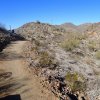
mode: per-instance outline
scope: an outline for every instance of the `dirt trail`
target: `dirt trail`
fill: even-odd
[[[4,91],[4,93],[2,94],[9,95],[16,94],[20,95],[21,99],[22,100],[57,100],[53,94],[49,91],[43,88],[42,83],[41,85],[40,81],[39,77],[38,77],[34,75],[30,72],[29,72],[27,64],[26,65],[24,61],[25,59],[22,54],[26,41],[16,41],[18,42],[14,42],[10,44],[7,48],[3,50],[2,54],[0,56],[0,70],[4,70],[4,72],[11,72],[7,74],[10,74],[10,77],[4,80],[3,85],[8,86],[8,87],[4,87],[7,89],[8,88],[8,91]],[[2,83],[1,81],[0,84]]]

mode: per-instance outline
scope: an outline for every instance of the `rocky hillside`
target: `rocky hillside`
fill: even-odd
[[[19,40],[25,39],[19,35],[16,34],[9,31],[4,28],[0,27],[0,51],[2,51],[6,45],[10,43],[11,41],[15,41],[21,39]]]
[[[10,34],[7,33],[9,33],[6,29],[2,28],[0,28],[0,51],[10,42],[11,38],[10,39]]]
[[[23,36],[27,39],[29,40],[29,44],[26,44],[25,55],[29,64],[29,67],[32,68],[37,75],[44,76],[48,79],[48,81],[51,85],[51,91],[53,91],[57,96],[63,100],[70,100],[67,98],[71,98],[71,100],[99,100],[100,98],[100,47],[100,32],[99,34],[100,28],[99,29],[100,24],[99,23],[82,25],[80,26],[69,25],[69,26],[64,25],[56,26],[38,22],[34,23],[33,21],[32,23],[28,23],[17,29],[16,30],[17,33]]]

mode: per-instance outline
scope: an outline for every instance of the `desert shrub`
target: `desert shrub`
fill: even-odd
[[[83,35],[78,35],[78,37],[76,37],[80,40],[86,39],[87,37],[85,34]]]
[[[75,48],[79,46],[80,40],[75,38],[71,38],[73,39],[69,39],[65,41],[62,43],[62,47],[65,48],[66,51],[71,51]]]
[[[94,41],[89,41],[88,47],[91,51],[95,51],[97,47],[96,44],[96,42]]]
[[[75,81],[72,87],[72,91],[74,92],[79,91],[85,91],[86,89],[86,84],[83,82],[79,81]]]
[[[95,57],[98,59],[100,59],[100,51],[98,51],[95,53]]]
[[[43,51],[39,53],[39,58],[40,56],[39,62],[39,66],[42,67],[50,67],[48,68],[55,67],[53,65],[55,64],[54,60],[54,56],[53,58],[47,51]],[[52,69],[53,69],[54,68],[52,68]]]
[[[72,73],[68,72],[66,75],[66,80],[70,82],[73,82],[78,81],[78,74],[76,73]]]
[[[76,92],[76,91],[84,91],[86,89],[86,85],[84,81],[84,77],[80,75],[79,77],[78,73],[70,73],[69,71],[66,75],[66,80],[69,86],[73,92]],[[80,79],[82,79],[80,80]],[[81,80],[83,80],[81,81]]]
[[[82,34],[78,33],[74,32],[76,33],[70,32],[68,33],[67,34],[67,38],[70,39],[72,38],[80,40],[85,39],[87,38],[86,34]]]
[[[58,64],[59,63],[55,60],[54,55],[47,50],[43,49],[43,47],[35,45],[36,46],[32,46],[31,49],[32,54],[34,51],[34,55],[32,55],[32,59],[34,60],[36,68],[37,67],[46,68],[47,67],[52,70],[54,70]]]

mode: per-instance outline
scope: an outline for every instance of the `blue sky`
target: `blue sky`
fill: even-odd
[[[100,22],[100,0],[0,0],[0,23],[3,23],[8,28],[10,24],[13,28],[16,28],[28,22],[31,22],[39,20],[39,21],[44,22],[50,23],[53,24],[61,24],[67,22],[71,22],[77,25],[80,24],[88,22]]]

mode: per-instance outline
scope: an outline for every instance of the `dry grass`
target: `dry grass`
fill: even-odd
[[[61,47],[62,47],[67,51],[71,51],[75,48],[78,47],[81,41],[81,40],[86,39],[86,36],[78,33],[67,33],[66,35],[66,39],[62,42]]]
[[[80,40],[73,38],[71,39],[69,39],[65,41],[62,43],[62,47],[67,51],[71,51],[75,48],[79,46],[80,42]]]

